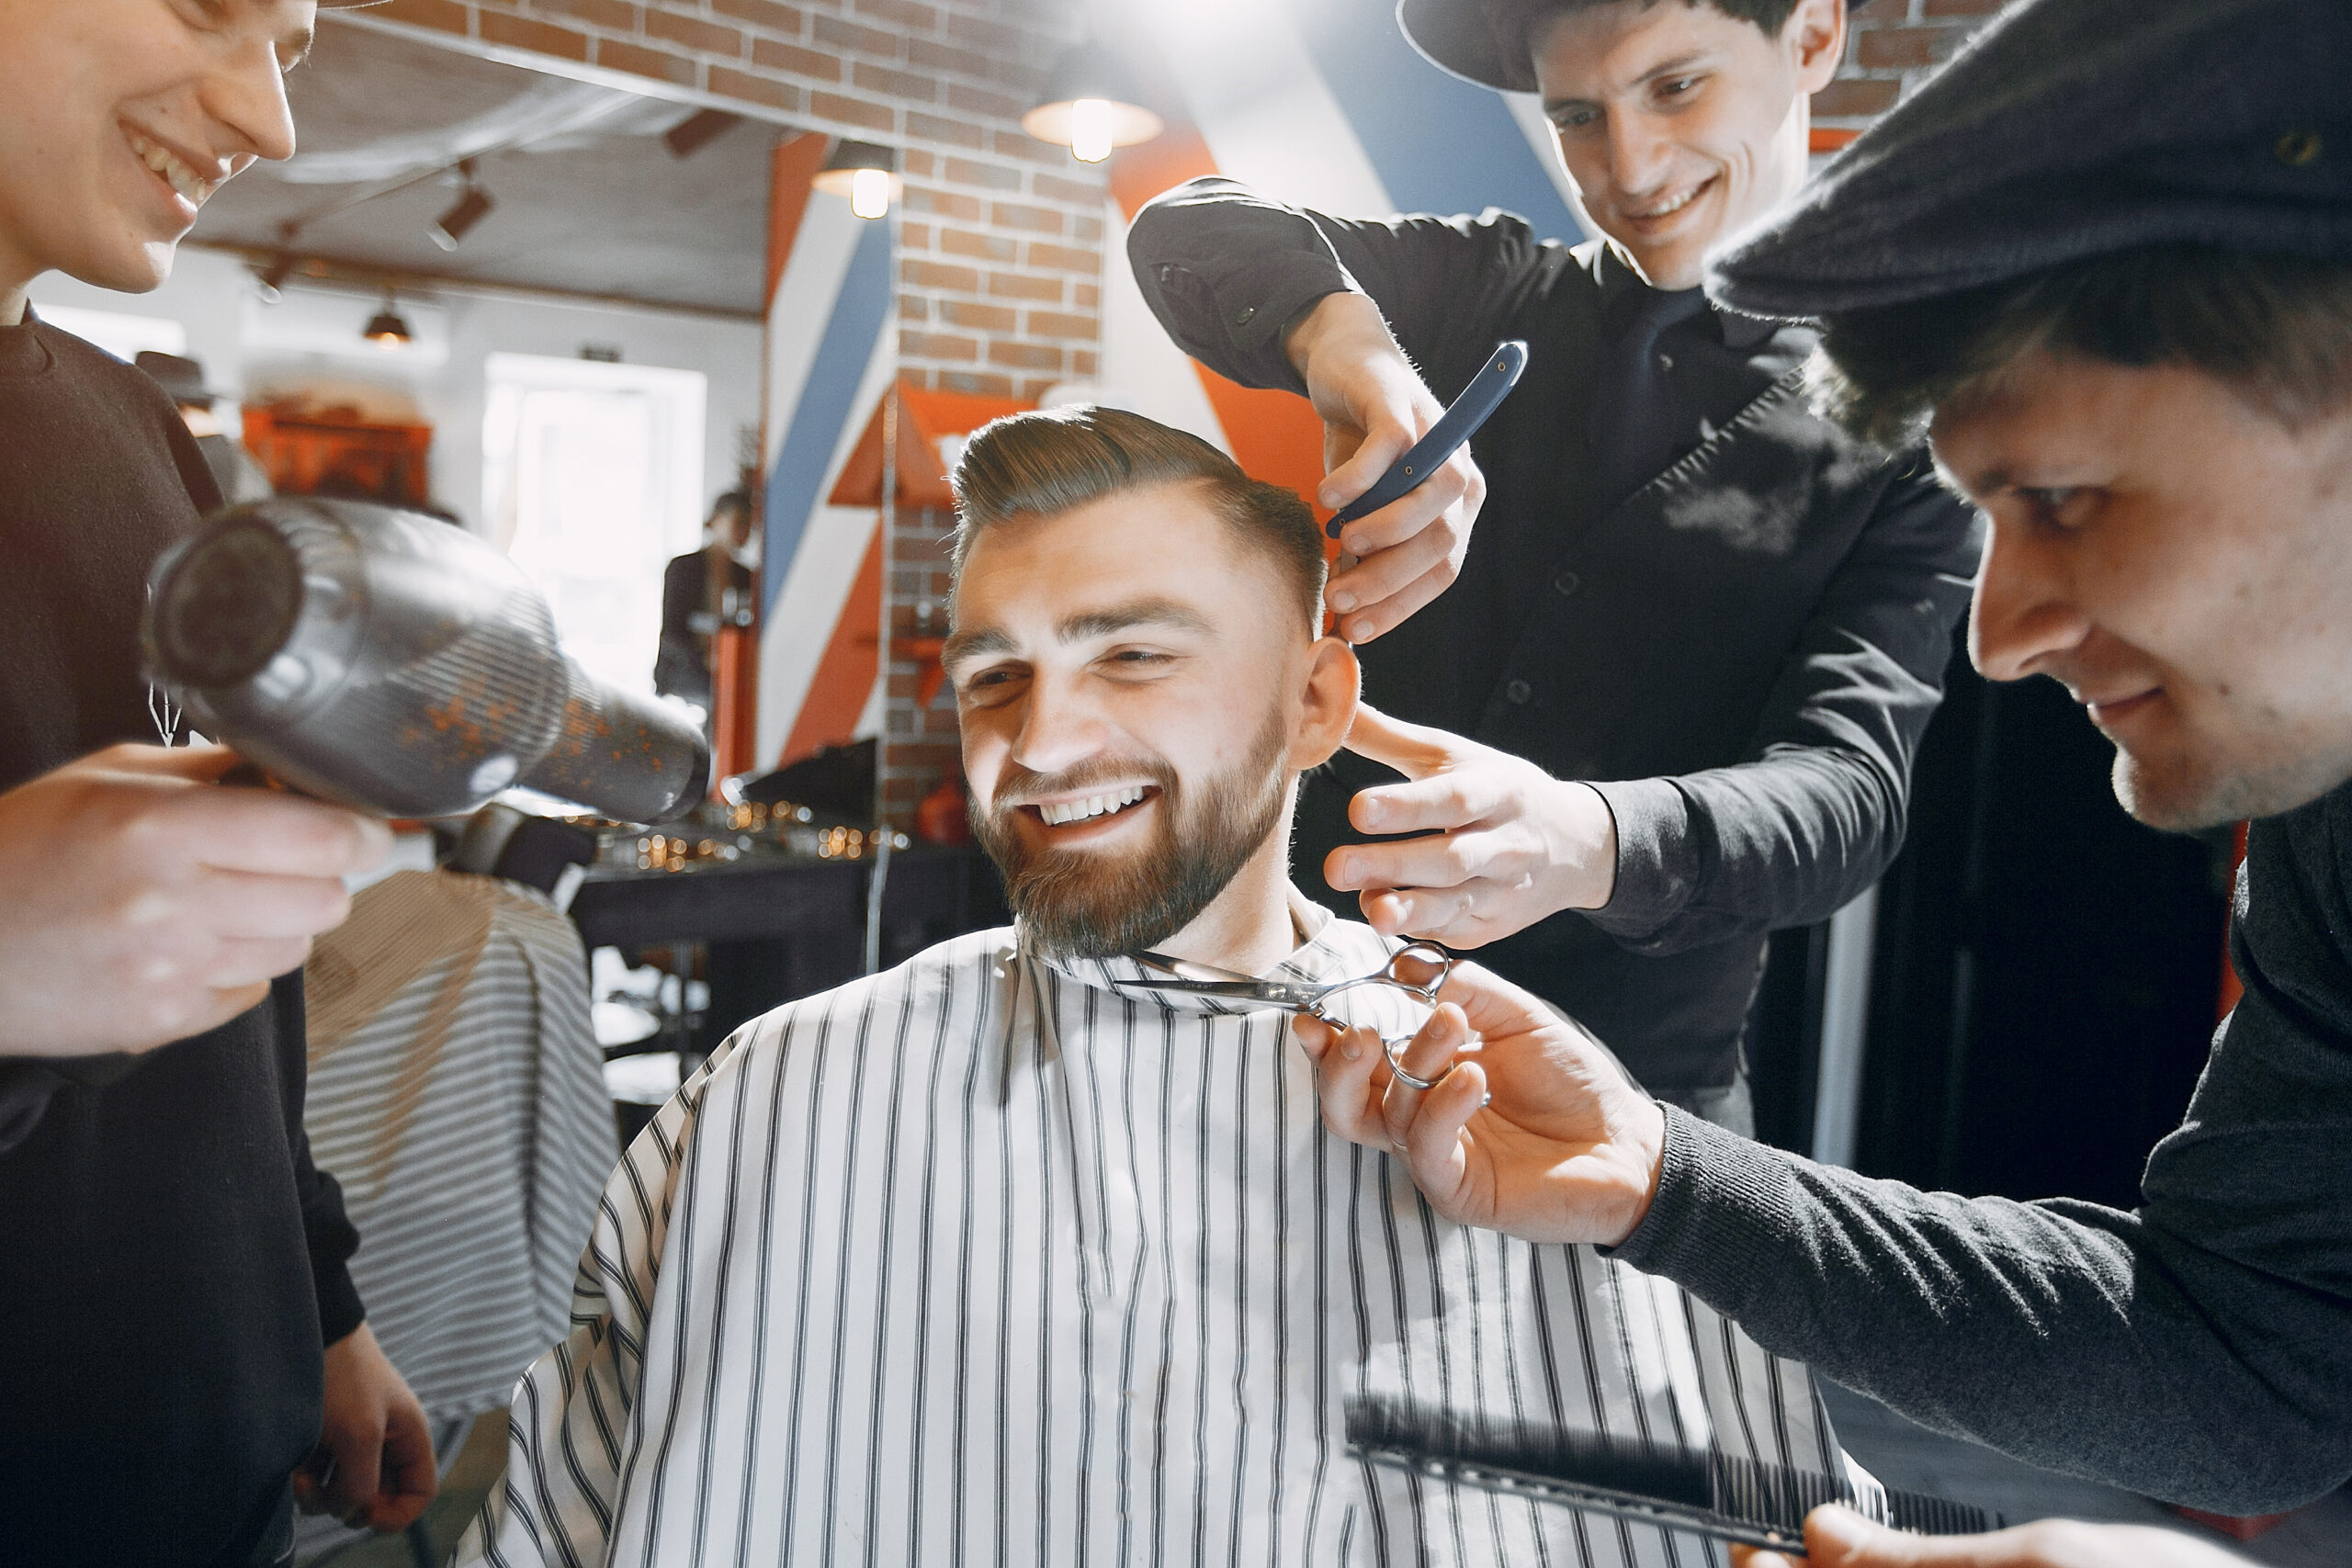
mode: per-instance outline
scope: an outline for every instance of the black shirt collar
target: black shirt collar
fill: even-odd
[[[1704,318],[1693,317],[1692,326],[1711,320],[1724,344],[1743,353],[1763,344],[1779,332],[1784,323],[1742,314],[1711,300]],[[1596,271],[1603,319],[1609,319],[1616,303],[1628,291],[1650,287],[1623,258],[1613,243],[1605,240],[1600,244]]]

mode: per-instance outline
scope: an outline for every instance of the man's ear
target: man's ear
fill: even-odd
[[[1360,666],[1351,646],[1337,637],[1324,637],[1312,644],[1306,679],[1299,694],[1300,722],[1293,737],[1288,761],[1291,771],[1301,772],[1321,765],[1336,753],[1353,723],[1360,692]]]
[[[1782,37],[1799,77],[1799,90],[1809,96],[1828,85],[1844,59],[1848,23],[1848,0],[1802,0],[1790,17]]]

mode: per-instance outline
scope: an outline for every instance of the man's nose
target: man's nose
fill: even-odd
[[[1620,198],[1645,198],[1656,195],[1668,172],[1669,141],[1650,116],[1641,110],[1611,107],[1606,118],[1610,175],[1612,188]]]
[[[1026,770],[1045,776],[1060,773],[1102,751],[1107,729],[1098,707],[1071,683],[1034,677],[1012,750],[1012,760]]]
[[[275,47],[270,38],[256,31],[239,39],[207,78],[202,93],[203,107],[211,118],[231,131],[231,160],[241,169],[252,157],[278,162],[291,157],[296,150],[296,132]]]
[[[1969,635],[1972,661],[1987,680],[2012,681],[2035,673],[2041,659],[2077,647],[2089,633],[2090,622],[2076,604],[2064,546],[2025,526],[1993,522],[1988,527],[1973,600]]]

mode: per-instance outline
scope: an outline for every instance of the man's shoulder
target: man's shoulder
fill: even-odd
[[[1015,931],[1010,926],[965,933],[933,945],[894,967],[783,1005],[742,1025],[733,1037],[740,1050],[774,1043],[793,1033],[862,1018],[879,1010],[921,1006],[957,1006],[958,998],[974,999],[1012,963],[1015,951]]]

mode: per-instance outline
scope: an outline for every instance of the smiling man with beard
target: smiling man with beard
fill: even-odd
[[[957,582],[947,649],[976,823],[1005,874],[1019,923],[944,943],[893,971],[781,1009],[739,1032],[641,1135],[610,1185],[580,1279],[579,1329],[517,1387],[507,1481],[459,1556],[503,1563],[837,1562],[1687,1563],[1719,1561],[1702,1542],[1369,1472],[1343,1451],[1340,1401],[1361,1388],[1409,1389],[1467,1410],[1539,1409],[1577,1427],[1657,1433],[1819,1471],[1842,1461],[1802,1367],[1769,1357],[1702,1305],[1577,1247],[1532,1246],[1443,1224],[1380,1156],[1319,1128],[1313,1071],[1276,1008],[1127,988],[1146,947],[1196,963],[1311,983],[1376,973],[1389,944],[1296,894],[1286,854],[1298,774],[1331,756],[1355,715],[1356,665],[1344,642],[1318,636],[1324,559],[1309,510],[1194,438],[1116,411],[1079,409],[1002,420],[976,436],[958,468]],[[1395,1032],[1421,1010],[1374,987],[1350,1011]]]

